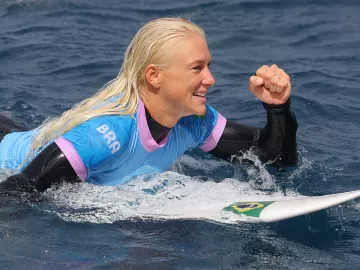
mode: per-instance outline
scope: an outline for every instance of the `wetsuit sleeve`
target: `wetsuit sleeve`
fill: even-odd
[[[272,165],[283,166],[295,165],[297,161],[296,139],[297,123],[295,115],[290,108],[290,98],[285,104],[279,105],[262,104],[267,112],[267,122],[264,128],[257,128],[251,127],[230,121],[227,121],[224,131],[214,149],[210,149],[210,153],[218,157],[226,160],[230,160],[232,155],[240,156],[248,150],[252,149],[262,162],[272,161]]]

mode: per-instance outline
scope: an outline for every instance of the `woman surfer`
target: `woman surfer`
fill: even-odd
[[[209,69],[211,58],[203,30],[195,24],[181,18],[162,18],[148,22],[138,31],[126,50],[122,67],[117,77],[108,83],[93,96],[77,104],[70,110],[31,131],[11,132],[5,135],[0,145],[0,159],[3,168],[20,168],[19,173],[11,176],[1,183],[1,187],[15,187],[28,191],[32,190],[43,191],[52,185],[64,181],[85,181],[99,185],[119,185],[138,175],[165,171],[181,155],[188,149],[197,147],[222,159],[229,160],[234,155],[239,155],[252,148],[262,162],[270,161],[277,166],[293,165],[297,162],[296,141],[297,122],[290,108],[290,96],[291,90],[290,77],[276,65],[260,67],[249,80],[250,91],[262,102],[267,114],[267,122],[264,128],[254,128],[228,120],[206,103],[206,96],[210,87],[214,85],[215,81]]]

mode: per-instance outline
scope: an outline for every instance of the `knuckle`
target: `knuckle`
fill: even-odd
[[[283,88],[285,88],[290,84],[288,82],[284,81],[283,81],[279,83],[279,86]]]
[[[279,80],[277,76],[273,76],[271,79],[271,82],[275,84],[276,84],[280,81]]]
[[[272,72],[268,72],[264,74],[264,76],[266,80],[272,80],[274,77],[274,73]]]
[[[263,66],[259,68],[256,72],[257,75],[259,76],[264,75],[266,71],[268,68],[266,65],[263,65]]]

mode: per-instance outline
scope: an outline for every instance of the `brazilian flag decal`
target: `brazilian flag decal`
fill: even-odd
[[[223,209],[224,210],[232,212],[236,214],[240,214],[253,217],[259,217],[260,214],[263,209],[269,205],[273,203],[273,201],[265,201],[261,202],[242,202],[234,203],[228,206]]]

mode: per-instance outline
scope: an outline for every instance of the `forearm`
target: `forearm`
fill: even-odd
[[[288,166],[295,165],[298,160],[297,152],[296,135],[297,129],[298,127],[295,115],[290,108],[290,99],[283,105],[271,105],[262,103],[267,111],[267,122],[264,128],[260,130],[258,143],[259,155],[263,161],[273,161],[273,165],[280,166]]]
[[[273,164],[279,166],[295,165],[297,161],[296,140],[297,121],[294,114],[290,108],[290,99],[284,105],[273,105],[263,104],[267,112],[267,122],[264,128],[255,128],[229,121],[228,120],[224,131],[216,147],[210,153],[218,157],[229,161],[233,155],[241,156],[245,152],[252,149],[260,159],[263,162],[273,161]]]

